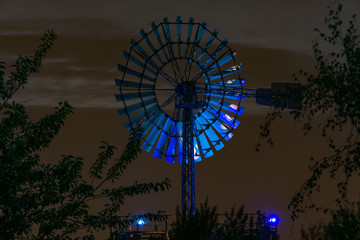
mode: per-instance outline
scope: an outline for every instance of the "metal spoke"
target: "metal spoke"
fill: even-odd
[[[177,81],[172,78],[167,74],[164,72],[159,70],[159,74],[170,83],[170,84],[174,86],[174,87],[178,84]]]
[[[175,91],[175,89],[158,89],[156,88],[153,90],[158,91]]]
[[[151,89],[145,88],[139,88],[141,89],[140,90],[145,90],[152,91],[150,90],[155,91],[175,91],[175,89],[171,89],[165,88],[164,89],[158,88]],[[136,91],[134,90],[138,91],[139,89],[138,88],[123,88],[123,91]]]
[[[214,57],[209,64],[208,65],[208,66],[203,69],[201,70],[203,71],[198,72],[200,73],[196,75],[192,80],[192,81],[196,81],[201,77],[203,72],[206,72],[210,70],[210,67],[214,67],[215,65],[210,63],[215,62],[216,62],[216,60]],[[220,59],[230,52],[232,51],[230,50],[227,51],[221,55],[218,59]]]
[[[173,83],[177,84],[177,81],[169,75],[164,71],[161,69],[156,69],[158,70],[160,75],[161,75],[170,82],[172,81]]]
[[[161,25],[163,33],[165,37],[165,40],[167,44],[166,44],[168,51],[170,59],[170,61],[169,61],[171,64],[173,71],[175,79],[176,82],[178,83],[177,79],[177,75],[174,64],[174,61],[172,61],[175,57],[173,51],[171,49],[169,39],[167,37],[166,30],[165,32],[164,26],[163,24]]]
[[[178,85],[177,84],[177,81],[174,79],[160,68],[159,68],[156,66],[155,66],[150,62],[148,60],[143,54],[139,53],[136,49],[132,49],[136,54],[144,60],[145,60],[145,65],[148,64],[154,69],[158,70],[158,73],[163,77],[170,83],[174,86]],[[157,53],[155,52],[152,56]],[[151,58],[150,56],[149,59]]]
[[[177,69],[180,76],[181,80],[184,80],[184,75],[183,77],[182,72],[179,66],[177,61],[173,61],[175,62],[175,65]]]
[[[188,66],[190,61],[189,73],[187,77],[187,81],[189,81],[191,70],[192,64],[193,66],[193,61],[191,61],[189,60],[193,58],[190,57],[185,67],[185,72],[186,72]],[[191,46],[190,55],[188,56],[192,56],[194,54],[195,50],[196,43],[192,43],[192,48]],[[197,39],[199,30],[200,28],[200,24],[197,29],[196,36],[195,34],[195,39]]]
[[[204,73],[207,72],[207,71],[210,67],[211,66],[210,64],[207,68],[203,69],[200,70],[198,74],[194,77],[193,77],[191,81],[196,81],[200,78],[201,78]]]
[[[180,108],[176,107],[178,103],[177,98],[176,98],[174,111],[173,112],[174,119],[179,119],[180,112]]]
[[[174,100],[176,99],[177,94],[175,93],[167,99],[161,106],[160,104],[160,108],[164,108],[165,107],[169,104]]]

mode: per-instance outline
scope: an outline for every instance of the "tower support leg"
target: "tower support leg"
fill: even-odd
[[[183,147],[182,170],[182,212],[183,216],[191,216],[195,214],[195,208],[196,210],[195,201],[195,174],[194,151],[194,131],[193,110],[191,107],[183,109]]]

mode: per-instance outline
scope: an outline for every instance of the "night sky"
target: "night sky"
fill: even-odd
[[[263,0],[181,1],[158,0],[108,1],[81,0],[75,1],[18,1],[2,0],[0,10],[0,60],[12,64],[18,54],[31,55],[45,30],[54,28],[59,37],[49,54],[41,73],[32,75],[28,86],[16,94],[16,99],[26,105],[34,120],[51,111],[59,101],[68,100],[75,108],[75,114],[69,117],[64,127],[49,149],[42,153],[44,161],[57,162],[61,154],[71,154],[84,157],[87,164],[95,159],[100,141],[105,140],[121,148],[126,144],[128,134],[122,125],[127,119],[119,116],[116,110],[123,106],[115,101],[114,94],[118,92],[114,84],[118,63],[125,63],[121,51],[130,49],[130,38],[140,39],[139,30],[149,31],[151,20],[159,24],[164,16],[174,21],[178,15],[186,22],[191,16],[198,22],[206,21],[209,30],[217,28],[221,38],[227,38],[231,48],[237,51],[237,62],[244,64],[241,76],[246,78],[246,88],[270,87],[271,82],[291,81],[291,75],[300,69],[311,71],[314,64],[311,48],[311,41],[315,36],[313,28],[323,26],[323,20],[327,13],[327,0],[281,0],[267,1]],[[279,232],[283,240],[296,239],[300,226],[317,214],[307,213],[298,221],[292,224],[287,206],[292,196],[308,175],[307,164],[310,156],[322,156],[327,150],[323,141],[315,132],[306,137],[302,136],[300,124],[296,124],[287,117],[276,123],[273,128],[275,143],[274,149],[265,145],[259,153],[255,152],[255,146],[259,138],[259,126],[269,108],[256,105],[253,100],[246,100],[244,112],[239,119],[241,124],[234,132],[234,137],[214,156],[196,164],[197,204],[208,197],[210,204],[217,205],[220,211],[244,204],[247,212],[254,212],[258,209],[268,214],[277,213],[280,218]],[[127,202],[121,214],[163,210],[172,215],[180,202],[180,165],[166,163],[145,152],[129,167],[120,184],[129,184],[135,181],[159,181],[167,177],[171,179],[173,187],[168,192],[133,198]],[[344,1],[344,13],[345,18],[360,8],[360,2],[356,0]],[[330,191],[314,196],[314,200],[326,204],[330,203],[328,197]]]

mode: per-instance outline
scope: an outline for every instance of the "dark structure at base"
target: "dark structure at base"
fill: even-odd
[[[113,240],[134,239],[142,240],[146,239],[171,240],[172,227],[168,228],[168,223],[173,222],[175,215],[169,215],[167,220],[165,222],[149,223],[142,225],[131,225],[128,229],[116,230],[111,231],[110,235],[111,235],[110,239]],[[277,231],[277,218],[275,221],[271,221],[271,218],[260,213],[255,214],[248,214],[247,220],[243,226],[243,230],[239,234],[239,239],[246,240],[278,240],[279,238]],[[211,239],[218,240],[227,239],[222,234],[214,232],[214,233]],[[224,216],[224,214],[218,214],[219,220],[221,220]],[[223,228],[225,224],[220,224],[219,229]]]

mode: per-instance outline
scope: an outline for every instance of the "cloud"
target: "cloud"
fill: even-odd
[[[217,27],[222,37],[226,37],[234,43],[264,46],[271,48],[283,49],[310,50],[309,42],[314,38],[313,28],[323,26],[323,20],[327,13],[326,5],[328,1],[299,0],[291,1],[280,0],[268,1],[264,0],[248,1],[236,1],[232,0],[218,1],[192,1],[188,0],[180,1],[147,1],[143,0],[125,1],[109,0],[100,3],[94,0],[62,1],[50,1],[39,0],[35,1],[5,1],[0,10],[0,18],[4,24],[0,25],[0,33],[7,35],[11,34],[15,35],[19,34],[28,35],[35,31],[39,34],[46,29],[51,28],[57,29],[63,35],[80,35],[87,34],[94,37],[133,36],[143,27],[146,31],[151,30],[150,21],[161,22],[163,17],[168,17],[170,21],[175,21],[176,16],[182,16],[185,22],[192,16],[197,22],[207,21],[210,30]],[[353,9],[360,9],[360,2],[355,0],[344,0],[345,9],[343,15],[347,16],[354,13]],[[12,26],[16,21],[17,31],[6,26]]]
[[[33,35],[37,35],[42,34],[42,31],[25,30],[8,30],[0,29],[0,36],[20,36]]]
[[[21,103],[30,106],[55,106],[58,102],[68,100],[74,107],[86,107],[113,108],[117,105],[115,101],[114,94],[116,92],[116,88],[111,85],[111,81],[99,81],[98,79],[84,78],[69,78],[65,79],[61,78],[51,78],[47,77],[45,78],[31,78],[28,85],[26,85],[25,89],[18,91],[14,98]]]
[[[122,56],[122,50],[130,48],[130,41],[131,37],[126,34],[117,34],[124,29],[119,28],[115,33],[108,32],[107,38],[101,34],[111,29],[117,29],[109,22],[100,22],[98,27],[90,28],[96,26],[95,20],[87,20],[75,21],[71,26],[71,20],[67,19],[66,24],[70,28],[79,24],[85,28],[79,28],[79,32],[66,31],[62,28],[58,33],[59,37],[50,51],[40,72],[32,75],[24,91],[16,96],[19,100],[28,105],[54,106],[58,101],[69,100],[74,106],[89,107],[120,107],[119,103],[116,103],[113,94],[119,92],[114,84],[114,78],[123,76],[117,70],[117,63],[125,64],[126,60]],[[305,53],[295,51],[261,47],[249,44],[239,44],[229,41],[229,46],[237,52],[237,62],[244,64],[241,76],[246,78],[246,88],[252,88],[269,87],[273,81],[292,81],[290,75],[300,69],[309,70],[313,62],[312,57]],[[31,55],[36,47],[41,36],[34,33],[34,35],[8,35],[0,38],[2,61],[13,62],[18,54]],[[261,112],[262,107],[255,108],[251,106],[245,110],[245,114]],[[101,31],[102,24],[110,24],[105,28]],[[24,24],[23,29],[29,28]],[[63,25],[62,21],[56,24]],[[16,24],[15,29],[20,26]],[[12,29],[9,24],[8,29]]]

